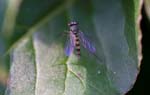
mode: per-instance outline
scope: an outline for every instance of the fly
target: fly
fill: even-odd
[[[70,22],[68,25],[70,30],[69,31],[69,39],[65,48],[65,54],[68,56],[70,56],[73,52],[75,48],[76,54],[80,59],[81,53],[81,48],[80,47],[82,46],[89,51],[89,52],[94,54],[96,51],[95,47],[91,42],[83,33],[83,32],[80,31],[78,25],[78,23],[74,21]]]

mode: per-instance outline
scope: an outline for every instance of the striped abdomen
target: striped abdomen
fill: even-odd
[[[77,55],[80,57],[81,53],[80,55],[80,44],[79,37],[77,33],[74,33],[75,37],[75,46]]]

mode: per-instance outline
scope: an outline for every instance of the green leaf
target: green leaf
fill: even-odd
[[[144,4],[147,15],[150,20],[150,0],[144,0]]]
[[[140,0],[87,0],[86,2],[83,0],[45,0],[41,2],[41,0],[15,0],[16,2],[11,3],[11,0],[9,0],[8,7],[6,11],[4,20],[2,26],[2,31],[1,36],[5,47],[5,51],[10,54],[10,65],[11,63],[9,81],[4,95],[122,95],[126,93],[130,90],[134,83],[136,79],[138,72],[138,65],[140,62],[140,46],[138,37],[141,36],[138,32],[140,31],[139,26],[139,22],[137,23],[140,14]],[[68,57],[65,55],[64,50],[67,40],[68,36],[63,36],[64,31],[68,31],[70,29],[66,24],[71,21],[77,21],[79,24],[79,29],[92,41],[96,48],[96,52],[95,56],[82,47],[81,48],[81,58],[79,59],[74,53]],[[14,8],[13,12],[9,12],[10,8]],[[8,22],[10,18],[11,23]]]

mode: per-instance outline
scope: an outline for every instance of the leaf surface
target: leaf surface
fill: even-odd
[[[5,92],[6,95],[122,95],[126,93],[133,85],[139,72],[138,68],[139,60],[140,52],[139,54],[140,47],[138,39],[139,33],[139,22],[137,23],[139,15],[140,7],[140,0],[87,0],[86,2],[83,0],[57,0],[53,1],[45,0],[41,2],[40,0],[22,0],[18,5],[20,9],[17,10],[17,7],[15,7],[13,20],[10,30],[7,30],[7,24],[3,24],[3,30],[2,35],[4,42],[8,43],[3,45],[5,45],[5,51],[10,52],[10,65],[11,63],[9,82],[7,88]],[[63,36],[63,32],[69,30],[67,23],[71,21],[77,21],[79,24],[79,29],[92,41],[96,48],[96,52],[95,56],[82,47],[81,48],[81,57],[79,60],[74,53],[71,56],[67,57],[64,52],[64,48],[66,44],[67,40],[67,36]],[[5,17],[4,22],[8,20],[9,17],[6,13],[6,19]]]

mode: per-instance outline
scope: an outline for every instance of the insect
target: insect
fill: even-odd
[[[69,30],[70,28],[68,35],[69,33],[69,40],[67,42],[65,49],[65,54],[68,56],[70,56],[73,52],[75,48],[76,54],[80,59],[81,53],[81,48],[80,47],[82,46],[89,51],[89,52],[94,54],[96,52],[96,48],[95,47],[91,42],[83,33],[83,32],[80,31],[78,25],[78,23],[74,21],[73,21],[69,23],[68,22]]]

